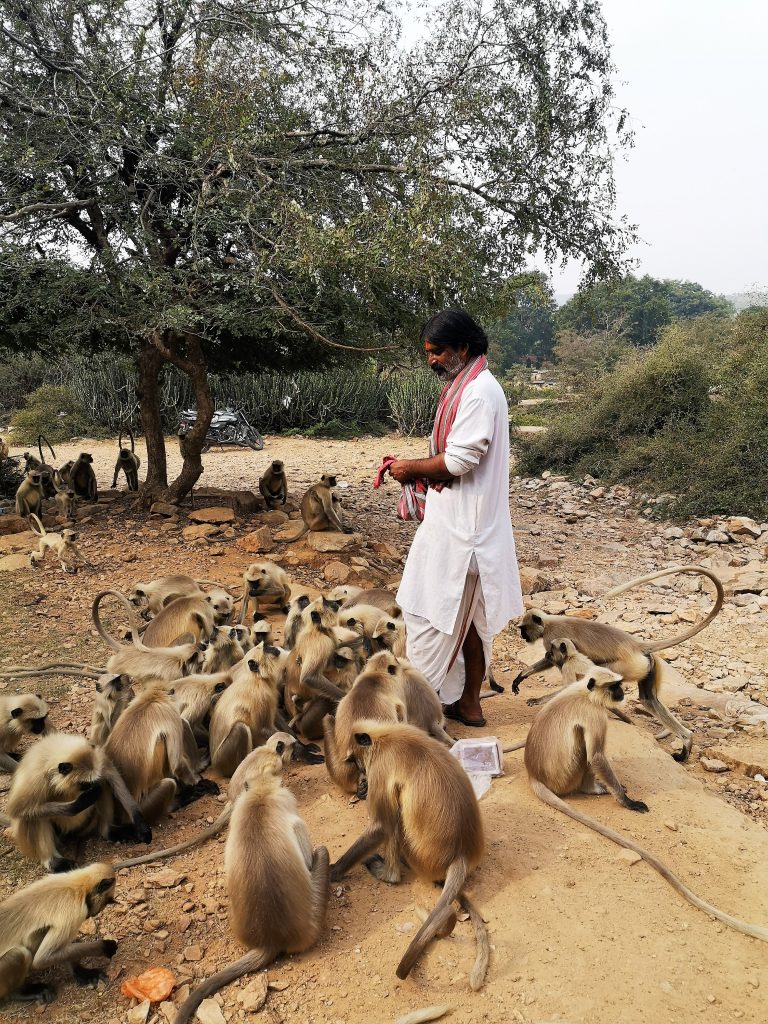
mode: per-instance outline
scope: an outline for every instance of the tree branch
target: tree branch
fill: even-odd
[[[269,287],[276,302],[304,332],[314,339],[334,348],[358,352],[377,352],[398,350],[400,346],[389,346],[365,348],[334,342],[319,332],[300,317],[297,311],[287,303],[274,284],[270,282]]]
[[[23,207],[11,214],[0,214],[0,221],[13,221],[20,220],[30,214],[40,212],[47,212],[54,216],[88,208],[95,203],[94,197],[86,200],[81,200],[58,203],[36,203]]]

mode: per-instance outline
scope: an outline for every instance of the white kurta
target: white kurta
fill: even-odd
[[[481,582],[488,633],[497,635],[511,619],[522,614],[523,604],[509,506],[509,431],[508,408],[503,389],[488,369],[483,371],[463,392],[444,455],[448,471],[457,478],[440,492],[430,488],[426,500],[424,519],[415,534],[396,599],[404,611],[422,617],[443,634],[454,634],[471,559],[474,554]]]

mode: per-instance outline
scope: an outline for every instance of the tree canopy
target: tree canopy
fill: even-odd
[[[507,289],[513,303],[505,317],[494,324],[489,332],[489,349],[491,361],[495,370],[503,373],[528,356],[534,356],[548,359],[552,357],[555,337],[554,319],[557,308],[549,278],[542,272],[533,272],[521,277],[514,287]]]
[[[0,216],[2,253],[0,337],[8,343],[30,335],[28,310],[37,311],[40,345],[115,340],[138,354],[142,383],[142,416],[149,443],[149,488],[165,484],[164,450],[153,405],[157,373],[169,361],[191,376],[201,414],[175,494],[183,493],[200,473],[199,450],[211,410],[205,379],[206,362],[216,350],[238,350],[247,338],[250,358],[273,364],[322,348],[353,354],[371,346],[401,348],[426,313],[447,302],[462,302],[482,314],[505,309],[505,286],[533,252],[585,260],[595,278],[618,273],[632,230],[614,215],[613,150],[628,140],[624,112],[614,106],[608,36],[597,4],[591,0],[444,0],[432,10],[427,34],[408,46],[400,42],[396,5],[385,0],[334,0],[326,6],[279,0],[0,0],[0,120],[5,141],[0,161]]]
[[[581,335],[589,335],[599,332],[620,333],[631,345],[646,346],[656,342],[663,327],[677,319],[686,319],[709,313],[731,317],[734,309],[729,301],[708,291],[695,282],[672,280],[659,280],[646,275],[640,278],[630,274],[618,281],[597,283],[578,293],[558,310],[556,320],[558,330],[569,330]]]

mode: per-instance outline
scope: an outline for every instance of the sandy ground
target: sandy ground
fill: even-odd
[[[452,937],[436,943],[405,983],[395,979],[395,967],[419,920],[415,909],[435,903],[435,890],[408,877],[398,887],[387,887],[358,868],[331,892],[327,933],[311,952],[277,962],[268,972],[276,986],[259,1016],[244,1012],[238,997],[253,981],[247,978],[221,992],[220,1003],[226,1022],[258,1020],[329,1024],[394,1021],[407,1010],[437,1004],[450,1006],[449,1021],[533,1024],[639,1024],[643,1022],[764,1022],[768,1016],[768,964],[765,945],[721,926],[685,902],[647,864],[630,862],[619,848],[538,802],[527,787],[521,753],[507,755],[504,774],[481,801],[488,849],[471,889],[488,922],[494,948],[487,983],[481,993],[470,993],[465,979],[474,954],[469,923],[461,923]],[[700,709],[686,707],[683,716],[696,720],[696,746],[689,766],[675,764],[644,718],[634,715],[638,727],[612,725],[610,755],[631,796],[647,801],[651,813],[636,816],[609,798],[576,797],[582,808],[656,852],[703,898],[752,922],[768,925],[768,847],[762,803],[728,791],[728,777],[703,774],[696,754],[719,739],[705,731],[717,727]],[[42,661],[54,652],[98,662],[106,650],[90,628],[90,595],[107,585],[124,588],[141,579],[181,570],[234,586],[251,557],[237,546],[238,538],[259,525],[258,515],[235,521],[233,535],[192,546],[182,540],[179,525],[139,516],[128,501],[117,501],[83,517],[84,547],[96,568],[73,579],[47,568],[0,575],[3,661]],[[153,888],[154,866],[121,874],[117,903],[98,920],[98,933],[120,940],[107,986],[81,991],[59,971],[60,997],[51,1007],[4,1007],[9,1020],[124,1022],[131,1003],[119,992],[120,979],[153,966],[169,966],[182,985],[203,978],[241,953],[228,932],[220,841],[167,863],[179,876],[172,888]],[[264,453],[211,451],[206,457],[205,484],[251,488],[270,459],[283,457],[295,496],[321,472],[335,468],[350,487],[342,491],[349,521],[364,535],[351,581],[387,585],[395,583],[414,528],[394,519],[397,490],[391,482],[375,493],[369,485],[381,454],[422,454],[425,441],[391,437],[341,442],[269,437]],[[528,507],[511,491],[521,564],[534,566],[554,534],[562,535],[553,589],[571,586],[595,594],[657,563],[648,542],[660,529],[629,514],[604,514],[602,539],[542,508]],[[367,811],[335,790],[322,765],[290,770],[288,780],[315,843],[326,843],[334,860],[364,827]],[[90,716],[90,682],[52,677],[39,681],[57,727],[85,732]],[[729,617],[688,646],[702,657],[702,673],[742,647],[743,637],[765,635],[763,616]],[[534,711],[508,691],[485,703],[489,730],[507,743],[523,737]],[[317,556],[291,544],[273,552],[297,583],[323,585],[323,565],[331,559],[350,563],[350,554]],[[209,796],[155,830],[158,846],[189,836],[219,813],[218,799]],[[510,682],[522,663],[536,657],[510,630],[497,641],[496,666],[501,682]],[[41,873],[0,838],[1,896]],[[61,460],[91,449],[101,484],[110,483],[115,447],[86,442],[56,448]],[[768,766],[768,739],[734,737],[756,764]],[[115,855],[104,843],[88,842],[88,860]],[[537,676],[525,692],[531,695],[555,685]],[[173,1006],[165,1006],[147,1019],[172,1022]],[[179,463],[171,442],[171,470]],[[755,672],[766,667],[755,653]],[[456,736],[470,731],[451,724]]]

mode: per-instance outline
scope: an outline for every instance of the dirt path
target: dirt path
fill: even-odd
[[[639,1024],[643,1022],[764,1022],[768,1016],[768,946],[724,928],[684,902],[644,863],[631,864],[619,848],[537,802],[526,783],[520,752],[506,757],[506,773],[482,800],[488,853],[473,882],[473,892],[489,923],[494,949],[486,987],[474,995],[465,981],[474,950],[468,922],[434,946],[406,983],[397,982],[394,969],[418,922],[416,907],[433,905],[436,891],[411,879],[390,889],[359,869],[331,891],[327,934],[312,952],[280,962],[268,972],[273,989],[260,1016],[245,1011],[240,997],[254,982],[247,978],[222,992],[220,1003],[227,1024],[258,1020],[329,1024],[393,1021],[410,1009],[442,1003],[451,1007],[450,1021],[533,1024]],[[582,808],[658,853],[700,896],[754,923],[768,925],[768,790],[744,774],[744,765],[768,768],[768,740],[758,727],[746,732],[708,713],[706,689],[699,704],[688,701],[677,708],[696,728],[695,751],[687,768],[675,763],[639,714],[636,729],[617,723],[611,733],[612,758],[631,795],[650,804],[649,815],[632,814],[606,798],[578,798]],[[82,532],[96,570],[72,579],[48,569],[0,575],[3,660],[42,660],[54,651],[98,661],[105,653],[87,618],[91,594],[106,584],[120,588],[153,575],[182,570],[233,585],[251,557],[238,546],[238,539],[261,524],[258,515],[235,521],[233,534],[192,546],[180,538],[184,524],[136,518],[127,501],[98,507]],[[220,842],[167,863],[178,876],[171,888],[155,888],[153,866],[121,875],[118,904],[101,915],[98,932],[120,940],[108,985],[98,992],[78,989],[60,973],[60,999],[49,1008],[8,1007],[6,1017],[123,1024],[130,1002],[118,992],[120,979],[158,964],[174,970],[181,984],[201,978],[240,954],[228,931]],[[710,545],[689,552],[655,542],[664,527],[640,519],[622,496],[580,500],[553,487],[529,490],[521,483],[510,490],[521,564],[539,573],[536,602],[552,609],[586,607],[612,584],[678,558],[723,557]],[[350,565],[352,582],[389,585],[397,579],[414,528],[394,519],[395,486],[371,491],[371,475],[382,453],[421,454],[425,441],[384,438],[340,442],[269,438],[264,453],[218,452],[206,456],[206,485],[252,488],[269,458],[284,458],[294,495],[324,470],[336,468],[350,484],[343,492],[346,515],[366,540],[351,553],[318,556],[297,545],[280,545],[273,552],[297,582],[327,587],[322,571],[330,559]],[[729,605],[709,631],[674,652],[683,678],[694,683],[748,678],[744,691],[765,703],[766,613]],[[326,843],[335,859],[365,825],[365,804],[352,804],[330,785],[323,765],[290,771],[289,780],[315,843]],[[711,599],[690,585],[677,585],[622,597],[607,608],[608,617],[659,636],[677,631],[688,612],[700,613]],[[485,703],[490,730],[505,742],[523,738],[533,713],[523,699],[555,684],[538,676],[518,698],[508,692]],[[90,716],[90,685],[52,677],[40,682],[57,726],[84,732]],[[221,803],[209,796],[155,831],[158,846],[190,835],[217,814]],[[40,875],[6,840],[0,840],[0,896]],[[506,683],[534,653],[510,629],[497,642],[496,673]],[[111,481],[114,447],[86,442],[102,484]],[[732,758],[732,770],[717,776],[703,772],[698,756],[704,749]],[[761,556],[762,548],[731,544],[728,557],[747,561]],[[152,1010],[147,1020],[172,1024],[173,1007]],[[115,855],[104,843],[88,843],[89,858]],[[56,450],[62,460],[78,453],[81,443]]]

